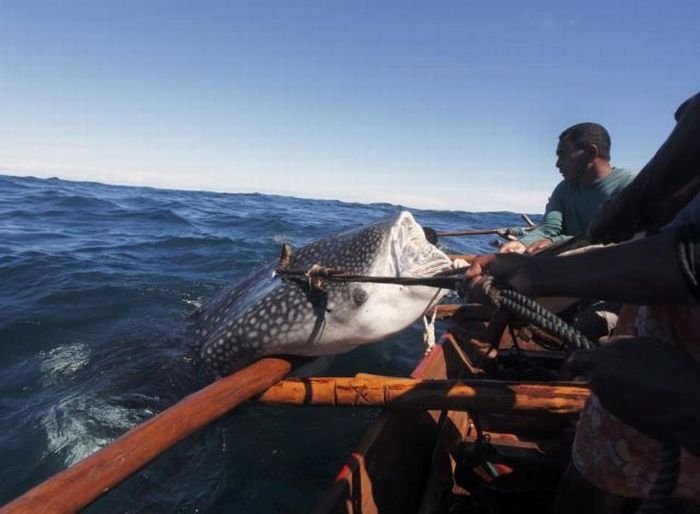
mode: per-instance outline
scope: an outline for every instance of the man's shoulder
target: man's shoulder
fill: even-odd
[[[621,168],[613,167],[610,174],[599,183],[603,190],[607,190],[610,192],[615,192],[627,186],[634,179],[636,175],[633,171]]]
[[[580,185],[570,180],[561,180],[554,188],[549,199],[557,199],[558,201],[567,202],[582,195],[584,192]]]
[[[620,181],[624,181],[628,183],[636,177],[636,173],[631,170],[623,168],[613,167],[610,175]]]
[[[565,180],[561,180],[555,187],[552,192],[552,195],[561,194],[571,190],[572,183],[569,181]]]

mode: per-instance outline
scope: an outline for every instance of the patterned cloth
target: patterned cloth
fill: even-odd
[[[661,444],[622,422],[603,407],[595,395],[591,394],[578,423],[572,454],[574,466],[586,479],[601,489],[621,496],[646,498],[657,476],[661,461]],[[700,458],[682,450],[681,457],[681,472],[674,496],[685,498],[700,502]]]

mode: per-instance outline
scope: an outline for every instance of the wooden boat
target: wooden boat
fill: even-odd
[[[558,480],[567,464],[578,412],[575,408],[563,414],[553,412],[523,413],[507,410],[500,412],[391,410],[383,413],[367,431],[330,488],[322,496],[313,509],[314,514],[344,513],[355,514],[486,512],[491,513],[517,512],[549,510],[554,499]],[[557,342],[544,334],[533,334],[530,327],[517,327],[500,311],[493,311],[477,305],[444,306],[443,311],[452,314],[445,334],[413,371],[412,377],[418,379],[465,379],[485,381],[528,380],[542,388],[554,399],[563,397],[573,391],[581,392],[581,384],[555,382],[564,357],[562,350],[544,350],[535,340],[554,348]],[[579,410],[585,399],[585,394],[580,397]]]
[[[351,383],[345,388],[356,394],[362,388],[362,405],[388,404],[401,407],[383,413],[366,434],[331,487],[314,507],[314,513],[399,513],[485,512],[508,512],[507,505],[515,504],[519,513],[525,500],[534,508],[545,507],[552,499],[558,478],[567,463],[573,432],[573,423],[588,393],[580,384],[554,382],[565,353],[556,339],[510,322],[504,312],[476,304],[463,306],[441,306],[442,316],[449,317],[447,332],[415,369],[411,380],[358,376],[379,383],[379,400],[370,402],[368,392],[372,385]],[[139,425],[105,448],[55,476],[0,509],[1,513],[58,512],[77,512],[182,439],[246,400],[265,391],[257,400],[271,403],[314,404],[339,404],[340,379],[318,379],[319,383],[280,380],[292,369],[292,362],[283,358],[266,358],[197,392],[143,424]],[[473,388],[465,408],[455,398],[460,384]],[[317,384],[319,391],[332,380],[331,394],[314,394]],[[358,406],[358,400],[350,398],[344,403]],[[442,388],[433,394],[433,382]]]

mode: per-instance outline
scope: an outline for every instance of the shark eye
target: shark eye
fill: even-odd
[[[360,306],[366,302],[368,296],[367,292],[363,289],[359,288],[357,288],[353,290],[352,295],[353,300],[356,306]]]

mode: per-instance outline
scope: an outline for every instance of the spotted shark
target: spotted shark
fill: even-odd
[[[316,265],[356,275],[391,277],[430,277],[452,269],[452,263],[448,256],[427,240],[422,228],[409,212],[403,211],[389,218],[319,240],[292,252],[286,250],[280,260],[263,267],[240,282],[224,290],[204,307],[199,316],[198,334],[200,358],[215,375],[226,375],[261,357],[276,354],[319,356],[346,352],[360,345],[382,340],[408,327],[439,301],[448,291],[425,286],[331,281],[316,289],[308,281],[296,279],[278,273],[279,267],[306,270]]]

